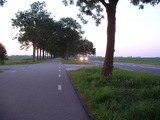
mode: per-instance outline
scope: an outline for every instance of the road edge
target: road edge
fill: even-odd
[[[88,107],[87,106],[87,105],[79,93],[77,89],[70,76],[69,72],[70,72],[72,71],[68,71],[66,70],[67,75],[74,90],[79,100],[82,105],[82,106],[90,119],[90,120],[94,120],[94,118],[93,118],[91,113]]]

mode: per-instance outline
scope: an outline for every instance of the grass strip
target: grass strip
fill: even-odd
[[[89,62],[83,61],[70,60],[61,59],[62,63],[65,64],[91,64]]]
[[[133,63],[146,64],[156,65],[160,65],[160,58],[114,58],[114,62],[122,62]],[[92,60],[99,60],[104,61],[104,58],[89,58]]]
[[[101,68],[102,67],[94,67],[92,68],[82,68],[76,71],[71,72],[70,75],[77,89],[90,110],[92,115],[94,119],[99,120],[160,120],[160,76],[152,74],[139,72],[128,71],[116,68],[113,72],[113,75],[108,77],[104,77],[100,76]]]
[[[15,59],[17,60],[7,60],[6,59],[5,64],[0,64],[1,65],[12,65],[25,64],[34,64],[43,62],[51,60],[51,59],[42,60],[36,61],[33,62],[33,61],[29,59],[30,60],[19,59]]]

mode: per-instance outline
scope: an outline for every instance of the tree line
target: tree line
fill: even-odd
[[[19,31],[15,37],[12,39],[18,39],[18,40],[21,45],[21,49],[26,49],[26,50],[32,46],[33,46],[33,61],[35,61],[37,55],[37,59],[42,60],[40,59],[45,59],[45,56],[58,57],[62,57],[66,59],[70,56],[75,56],[78,54],[84,55],[88,55],[95,54],[95,49],[92,42],[91,42],[85,38],[81,37],[84,33],[81,26],[77,21],[72,18],[62,18],[58,21],[54,20],[51,16],[51,13],[44,9],[46,5],[45,2],[41,2],[37,1],[39,2],[35,2],[30,5],[30,9],[23,11],[18,11],[15,15],[16,19],[12,19],[12,25],[13,27],[18,29]]]

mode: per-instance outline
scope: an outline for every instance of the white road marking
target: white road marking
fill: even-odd
[[[62,85],[58,85],[58,89],[59,91],[62,90]]]
[[[60,77],[61,77],[60,73],[59,76]]]
[[[12,71],[13,73],[17,71]]]
[[[61,71],[60,69],[59,72]]]

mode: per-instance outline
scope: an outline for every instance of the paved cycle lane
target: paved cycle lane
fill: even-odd
[[[0,74],[0,120],[88,120],[90,119],[87,114],[80,101],[70,81],[66,72],[65,66],[61,63],[60,59],[56,59],[47,62],[36,64],[31,65],[7,66],[7,68],[4,72]]]

